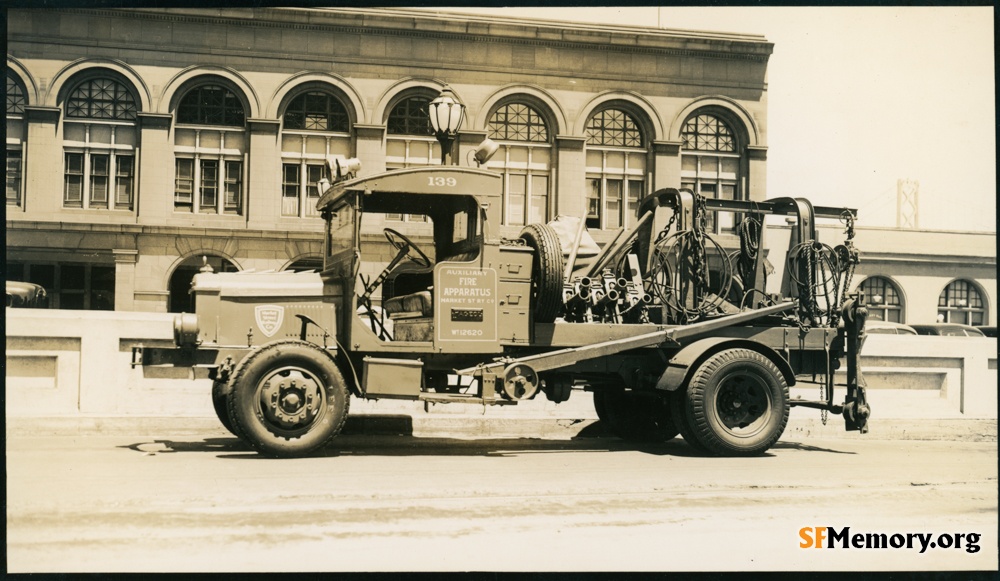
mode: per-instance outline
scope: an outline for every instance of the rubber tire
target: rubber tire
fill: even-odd
[[[538,323],[552,323],[559,315],[563,306],[563,279],[565,264],[560,240],[555,230],[546,224],[529,224],[520,231],[520,238],[535,251],[536,260],[533,261],[532,274],[533,288],[532,292],[533,320]]]
[[[235,429],[229,415],[227,400],[228,394],[231,390],[229,383],[227,382],[215,380],[212,386],[212,400],[214,409],[217,417],[225,428],[233,435],[242,438]]]
[[[709,357],[697,368],[688,384],[682,409],[693,439],[710,453],[720,456],[755,456],[763,454],[780,438],[787,424],[790,409],[788,388],[784,376],[775,364],[767,356],[749,349],[735,348],[721,351]],[[766,400],[767,408],[758,418],[761,423],[744,434],[738,433],[724,425],[720,416],[718,399],[723,385],[739,376],[749,377],[758,387],[763,389],[762,397]]]
[[[343,428],[349,411],[350,397],[346,381],[331,356],[325,351],[314,344],[298,340],[282,340],[267,344],[243,359],[231,379],[232,389],[227,398],[229,416],[238,435],[261,454],[274,457],[299,457],[307,455],[326,446]],[[309,372],[320,382],[325,393],[325,408],[305,432],[295,435],[274,433],[257,413],[258,384],[274,370],[290,366],[296,367]]]
[[[710,451],[698,441],[690,424],[685,414],[686,400],[686,391],[682,388],[672,391],[668,395],[671,418],[675,426],[686,443],[699,452],[707,455]]]
[[[665,397],[658,394],[607,390],[594,392],[594,403],[599,419],[606,424],[614,435],[625,440],[637,442],[662,443],[674,438],[679,433],[670,415],[669,404]]]

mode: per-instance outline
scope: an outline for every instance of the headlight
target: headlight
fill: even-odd
[[[174,338],[175,344],[179,347],[194,346],[198,344],[199,327],[198,326],[197,315],[188,313],[183,313],[174,317]]]

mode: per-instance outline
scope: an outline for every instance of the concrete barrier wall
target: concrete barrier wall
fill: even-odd
[[[187,369],[131,369],[131,345],[166,346],[172,344],[172,314],[146,313],[6,309],[6,414],[8,418],[141,416],[164,417],[213,417],[209,379],[191,380]],[[997,340],[992,338],[976,338],[870,335],[865,343],[861,365],[870,389],[870,399],[877,417],[997,418]],[[541,397],[514,407],[488,408],[455,404],[426,407],[430,413],[492,415],[510,418],[548,416],[585,419],[595,417],[589,394],[575,392],[569,401],[556,405]],[[393,401],[364,402],[354,400],[351,413],[418,412],[424,407],[417,403]],[[804,384],[791,390],[806,399],[818,399],[818,387]],[[816,415],[816,411],[797,408],[794,415]]]
[[[19,417],[156,415],[171,416],[199,416],[212,413],[210,389],[212,382],[205,380],[177,379],[188,375],[186,370],[172,370],[165,376],[144,376],[142,368],[132,369],[130,365],[132,343],[173,345],[172,314],[52,310],[28,310],[6,309],[6,416]]]

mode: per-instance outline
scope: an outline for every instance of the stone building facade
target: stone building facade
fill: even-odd
[[[315,215],[316,185],[325,156],[336,154],[360,158],[363,176],[393,168],[440,164],[440,146],[429,132],[427,104],[447,85],[467,108],[454,159],[468,166],[473,149],[487,136],[501,145],[487,166],[504,174],[503,235],[516,236],[524,224],[584,214],[598,242],[607,241],[616,229],[629,226],[637,199],[663,187],[690,187],[712,198],[767,199],[767,62],[774,46],[761,36],[489,18],[402,10],[265,8],[201,9],[64,9],[12,9],[8,11],[6,268],[8,279],[31,280],[50,289],[51,307],[151,311],[188,310],[187,284],[205,259],[217,270],[275,270],[316,268],[321,254],[321,220]],[[981,297],[983,322],[996,322],[995,251],[978,258],[974,272],[958,269],[942,289],[962,280]],[[404,230],[418,241],[430,231],[421,215],[396,215],[365,225],[366,244],[378,251],[385,225]],[[942,261],[920,255],[920,242],[871,266],[901,264],[918,273]],[[721,238],[732,237],[731,225],[721,221],[712,227]]]

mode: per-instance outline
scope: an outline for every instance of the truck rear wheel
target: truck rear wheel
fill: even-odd
[[[522,229],[520,236],[528,246],[535,250],[532,272],[533,291],[532,292],[533,318],[535,322],[552,323],[560,313],[562,306],[564,260],[560,240],[555,230],[546,224],[529,224]]]
[[[685,412],[686,402],[686,393],[684,389],[679,389],[669,393],[668,397],[670,404],[670,410],[671,418],[685,442],[697,451],[708,454],[709,450],[698,441],[694,434],[693,430],[688,422]]]
[[[236,433],[262,454],[278,457],[303,456],[321,448],[340,432],[345,423],[349,406],[349,394],[345,380],[331,357],[325,351],[310,343],[294,340],[272,342],[246,357],[234,373],[227,401],[228,412]]]
[[[676,437],[678,431],[670,415],[669,405],[666,398],[657,394],[608,390],[594,392],[594,404],[599,418],[606,423],[613,434],[625,440],[644,442],[664,442]]]
[[[723,456],[751,456],[763,454],[779,439],[787,423],[789,413],[788,388],[782,373],[769,358],[753,350],[736,348],[722,351],[711,356],[697,368],[687,387],[683,404],[683,416],[694,440],[712,454]]]

